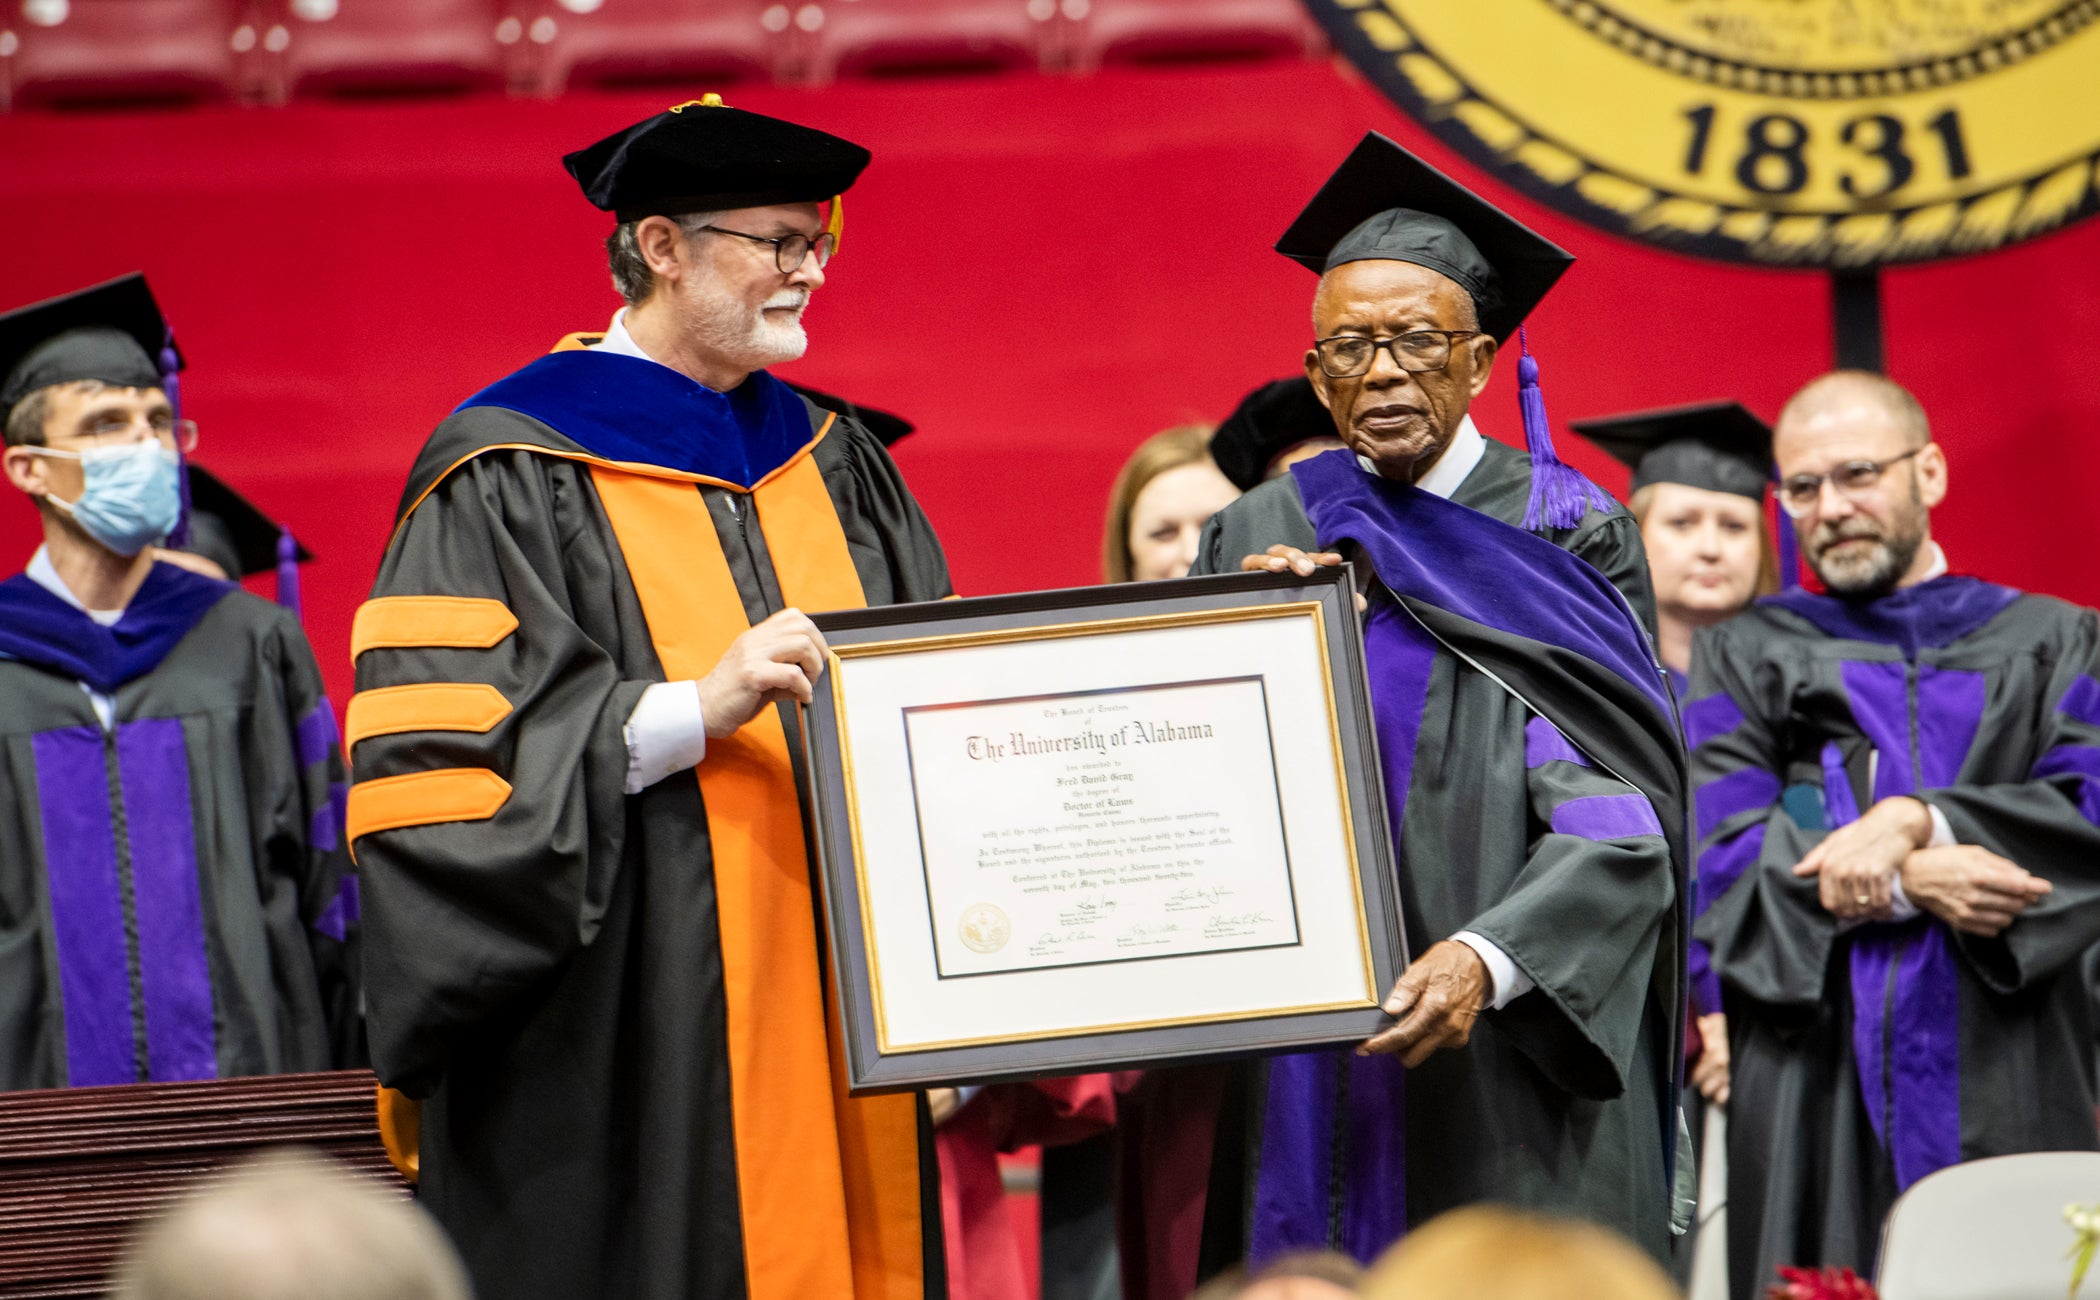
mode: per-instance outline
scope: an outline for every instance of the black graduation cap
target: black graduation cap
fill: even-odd
[[[1274,458],[1291,447],[1311,439],[1338,437],[1333,417],[1317,397],[1309,379],[1302,375],[1263,384],[1245,397],[1214,433],[1210,443],[1211,456],[1225,476],[1244,492],[1262,483]]]
[[[1633,469],[1630,491],[1664,481],[1761,500],[1773,474],[1772,431],[1766,423],[1736,401],[1719,401],[1570,422],[1570,427]]]
[[[902,417],[876,408],[864,406],[843,398],[800,384],[790,382],[789,386],[818,406],[858,421],[887,448],[915,430],[915,425]]]
[[[1355,260],[1397,260],[1424,266],[1451,278],[1473,296],[1483,331],[1505,341],[1574,261],[1574,257],[1386,137],[1373,131],[1365,136],[1276,243],[1276,251],[1319,274]]]
[[[622,224],[646,217],[830,200],[848,190],[872,157],[867,149],[826,132],[724,105],[718,95],[671,107],[588,147],[564,156],[563,164],[595,207],[613,212]]]
[[[133,388],[163,387],[167,375],[182,368],[182,359],[172,343],[164,318],[141,273],[136,273],[0,315],[0,418],[2,423],[21,399],[44,387],[90,379]]]
[[[281,558],[280,545],[288,535],[284,529],[213,472],[192,461],[187,464],[192,514],[192,537],[185,549],[215,561],[234,579],[277,569]],[[308,563],[313,557],[309,551],[295,540],[289,543],[294,564]]]

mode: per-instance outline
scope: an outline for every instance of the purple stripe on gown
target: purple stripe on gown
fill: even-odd
[[[344,940],[350,928],[356,925],[361,917],[361,901],[359,879],[355,874],[347,874],[342,878],[336,895],[324,908],[313,924],[315,931],[340,942]]]
[[[1687,749],[1695,749],[1709,741],[1733,730],[1743,722],[1744,716],[1732,698],[1724,692],[1706,697],[1683,706],[1682,717]]]
[[[1564,801],[1553,810],[1550,823],[1553,832],[1594,840],[1605,840],[1644,835],[1660,835],[1663,827],[1647,797],[1637,793],[1585,796]]]
[[[297,725],[296,734],[298,756],[302,765],[311,766],[325,761],[331,749],[339,740],[339,731],[330,702],[324,696]]]
[[[151,1079],[159,1082],[217,1077],[214,1002],[207,956],[188,765],[182,723],[175,718],[139,720],[119,727],[116,739],[130,842]]]
[[[1848,971],[1854,1006],[1853,1041],[1862,1099],[1875,1132],[1892,1159],[1899,1191],[1960,1159],[1959,988],[1951,939],[1944,924],[1924,915],[1899,924],[1866,924],[1852,935]],[[1982,673],[1925,666],[1918,668],[1916,714],[1912,714],[1904,664],[1845,662],[1840,670],[1854,717],[1878,753],[1873,795],[1878,800],[1955,783],[1978,730],[1987,692]],[[1860,816],[1834,743],[1825,747],[1826,806],[1833,829]],[[1911,764],[1911,717],[1917,717],[1917,771]]]
[[[2068,775],[2078,776],[2078,806],[2081,813],[2090,822],[2100,826],[2100,747],[2080,745],[2059,745],[2047,752],[2036,762],[2031,774],[2035,779],[2047,779]]]
[[[101,729],[90,726],[48,731],[33,737],[47,880],[65,1026],[68,1085],[87,1086],[136,1082],[137,1076],[132,1010],[114,832]]]
[[[1525,731],[1525,764],[1527,769],[1535,769],[1550,761],[1566,761],[1585,767],[1591,766],[1588,759],[1546,718],[1535,715],[1527,721]]]
[[[1699,854],[1697,871],[1698,875],[1694,915],[1702,915],[1709,906],[1727,893],[1746,870],[1759,859],[1766,832],[1766,824],[1758,821],[1730,838],[1716,843]]]
[[[2100,683],[2089,675],[2081,675],[2064,694],[2057,707],[2059,712],[2087,725],[2100,726]]]
[[[1256,1264],[1290,1250],[1325,1247],[1349,1250],[1365,1263],[1405,1233],[1404,1071],[1393,1057],[1359,1058],[1343,1053],[1323,1052],[1281,1056],[1270,1061],[1263,1135],[1249,1243],[1250,1259]],[[1401,841],[1420,725],[1437,648],[1433,639],[1402,609],[1385,602],[1372,608],[1365,629],[1365,654],[1396,860],[1403,854]],[[1345,1067],[1350,1091],[1346,1115],[1335,1113]],[[1338,1151],[1347,1152],[1339,1178],[1335,1165]],[[1338,1188],[1342,1199],[1337,1216],[1334,1200]],[[1329,1225],[1340,1227],[1339,1241]]]
[[[1781,793],[1780,781],[1775,775],[1760,768],[1745,768],[1708,781],[1695,792],[1694,801],[1697,841],[1704,842],[1721,825],[1742,813],[1766,807],[1777,801]]]

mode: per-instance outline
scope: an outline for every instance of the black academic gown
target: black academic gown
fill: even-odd
[[[1730,1288],[1737,1298],[1759,1296],[1782,1265],[1872,1266],[1882,1221],[1897,1191],[1933,1169],[1961,1160],[2038,1150],[2095,1148],[2092,1007],[2079,959],[2100,937],[2100,692],[2094,677],[2100,630],[2093,612],[1963,578],[1941,578],[1866,604],[1789,592],[1697,635],[1686,724],[1693,755],[1701,914],[1695,932],[1711,945],[1731,1030],[1733,1071],[1728,1143]],[[2052,881],[2055,891],[1992,940],[1958,933],[1931,916],[1844,929],[1819,904],[1816,883],[1789,870],[1831,827],[1850,821],[1879,798],[1913,793],[1943,811],[1958,842],[1981,845]]]
[[[341,834],[343,772],[334,716],[306,639],[292,614],[227,584],[157,563],[117,626],[107,630],[22,575],[0,584],[0,1090],[181,1080],[321,1070],[363,1063],[356,956],[358,890]],[[105,728],[81,682],[113,698],[113,719]]]
[[[1683,964],[1676,832],[1663,833],[1681,805],[1681,753],[1659,668],[1631,614],[1613,615],[1608,588],[1601,618],[1587,605],[1584,617],[1614,622],[1629,677],[1646,678],[1645,695],[1621,711],[1599,707],[1600,678],[1561,670],[1574,662],[1534,641],[1492,633],[1419,601],[1405,601],[1438,635],[1411,754],[1380,729],[1387,772],[1408,771],[1403,816],[1396,828],[1403,910],[1411,953],[1470,929],[1508,952],[1537,987],[1480,1018],[1469,1044],[1404,1072],[1391,1060],[1339,1062],[1340,1120],[1315,1117],[1304,1135],[1278,1134],[1277,1077],[1308,1058],[1281,1058],[1248,1088],[1254,1098],[1242,1150],[1253,1183],[1250,1251],[1328,1244],[1369,1258],[1408,1226],[1460,1205],[1493,1200],[1581,1217],[1613,1227],[1661,1259],[1670,1250],[1671,1164],[1678,1134],[1673,1080]],[[1265,484],[1216,516],[1201,543],[1198,571],[1237,569],[1238,558],[1280,541],[1312,551],[1332,541],[1312,525],[1295,473]],[[1537,544],[1519,530],[1530,473],[1523,454],[1495,443],[1451,499],[1502,522],[1479,521],[1477,543],[1492,550]],[[1589,560],[1643,616],[1652,617],[1645,560],[1633,520],[1614,509],[1544,538]],[[1351,1152],[1329,1203],[1296,1206],[1304,1228],[1279,1234],[1264,1207],[1281,1143]],[[1395,616],[1391,593],[1374,589],[1367,642],[1376,704],[1382,691],[1379,626]],[[1364,1156],[1380,1142],[1378,1109],[1405,1113],[1393,1146],[1405,1175]],[[1573,808],[1648,808],[1641,825],[1591,825]],[[1602,751],[1641,753],[1639,776],[1628,761],[1591,762]],[[1544,593],[1519,605],[1549,611],[1559,604]],[[1418,520],[1404,525],[1403,550],[1423,534]],[[1392,1105],[1349,1100],[1373,1089]],[[1399,1188],[1405,1204],[1369,1205]],[[1321,459],[1358,475],[1341,452]]]
[[[517,623],[494,648],[392,648],[359,656],[358,691],[427,682],[491,684],[513,709],[483,733],[414,731],[353,740],[358,782],[435,768],[488,769],[510,785],[508,800],[489,818],[372,832],[356,842],[367,880],[368,978],[374,1061],[383,1081],[421,1099],[421,1197],[460,1247],[480,1295],[495,1297],[737,1298],[746,1294],[745,1241],[796,1233],[795,1223],[747,1223],[739,1208],[738,1162],[768,1156],[736,1149],[715,869],[707,806],[690,771],[627,796],[624,724],[645,688],[665,678],[629,569],[592,476],[593,457],[575,440],[516,409],[465,406],[437,429],[417,461],[373,597],[434,595],[500,601]],[[841,416],[813,452],[868,604],[938,599],[952,593],[939,542],[878,441]],[[750,624],[784,608],[773,556],[747,496],[732,510],[730,490],[696,485]],[[927,1289],[941,1293],[937,1182],[924,1160]],[[823,428],[830,414],[803,402],[803,442]],[[611,393],[589,401],[612,422],[623,408]],[[844,1242],[807,1242],[807,1249],[845,1251]],[[810,914],[781,924],[820,925]]]

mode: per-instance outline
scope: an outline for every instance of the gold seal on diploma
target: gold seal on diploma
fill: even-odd
[[[996,953],[1006,945],[1011,935],[1011,924],[1005,912],[997,906],[989,903],[979,903],[967,908],[962,915],[958,929],[961,940],[969,949],[982,954]]]
[[[1393,99],[1471,159],[1568,214],[1622,235],[1725,260],[1836,268],[1918,261],[1995,247],[2047,231],[2100,209],[2100,112],[2090,111],[2092,87],[2100,82],[2100,0],[1876,0],[1870,3],[1777,3],[1773,0],[1499,0],[1485,5],[1441,0],[1310,0],[1343,51]]]

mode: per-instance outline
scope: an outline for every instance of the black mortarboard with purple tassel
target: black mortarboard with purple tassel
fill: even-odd
[[[1572,264],[1573,256],[1383,135],[1371,131],[1335,171],[1275,245],[1276,251],[1319,274],[1358,260],[1395,260],[1423,266],[1450,278],[1473,298],[1482,331],[1503,343],[1517,335],[1520,408],[1534,473],[1523,526],[1532,530],[1574,527],[1589,508],[1610,509],[1611,497],[1558,457],[1553,446],[1534,359],[1529,355],[1521,323]]]
[[[190,540],[182,549],[214,561],[233,581],[274,569],[277,601],[296,615],[300,613],[299,566],[312,560],[312,554],[284,527],[206,468],[191,461],[187,468],[192,504]]]

